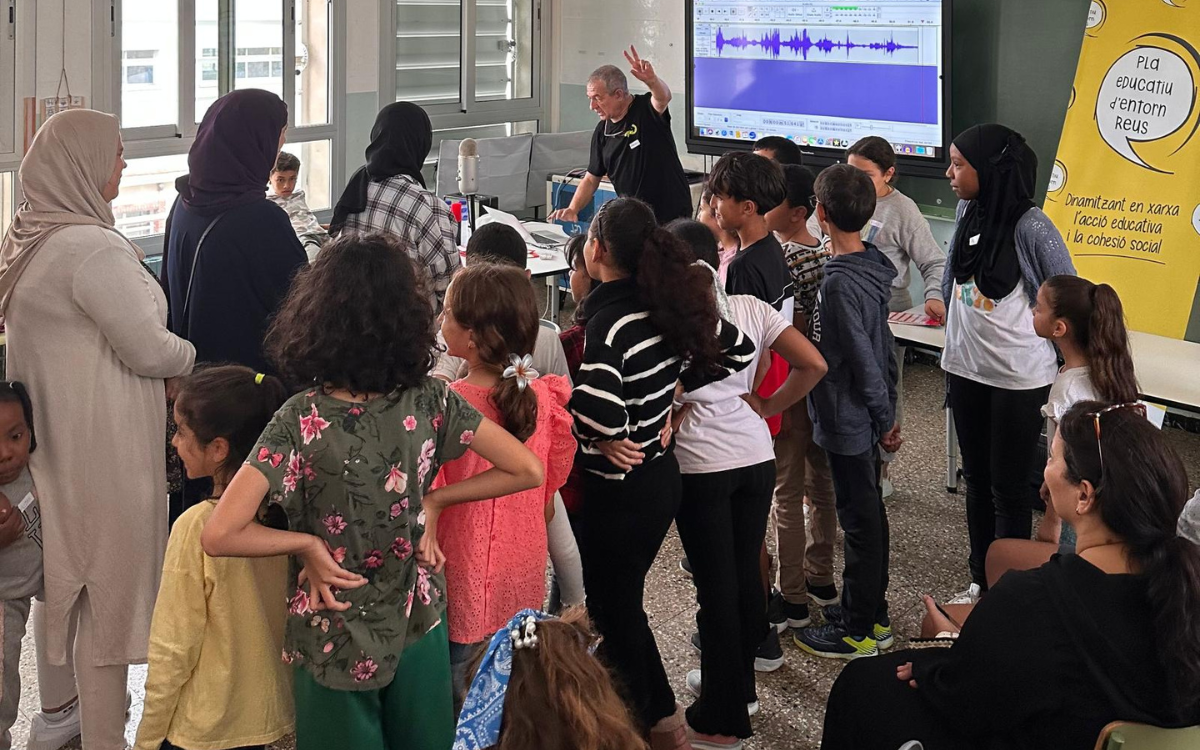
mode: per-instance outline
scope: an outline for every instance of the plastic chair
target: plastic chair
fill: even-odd
[[[1200,725],[1186,728],[1168,729],[1139,723],[1118,721],[1109,724],[1102,731],[1096,743],[1095,750],[1195,750],[1200,747]]]

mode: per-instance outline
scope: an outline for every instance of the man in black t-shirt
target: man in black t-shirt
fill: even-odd
[[[619,195],[639,198],[651,206],[660,224],[691,215],[692,209],[688,183],[681,164],[670,126],[669,104],[672,94],[666,83],[658,77],[649,61],[640,58],[634,47],[624,55],[631,66],[631,74],[649,88],[649,93],[636,96],[630,95],[625,75],[616,66],[603,66],[592,73],[587,85],[590,107],[601,119],[593,134],[588,171],[576,191],[569,207],[555,211],[549,216],[550,220],[577,221],[579,212],[590,202],[603,177],[608,176]]]

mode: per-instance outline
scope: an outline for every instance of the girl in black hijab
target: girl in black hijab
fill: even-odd
[[[367,186],[372,181],[382,181],[398,175],[406,175],[423,187],[427,187],[421,170],[432,146],[432,127],[427,114],[417,105],[407,102],[398,102],[385,106],[379,113],[371,133],[371,142],[366,151],[367,163],[354,172],[335,208],[330,227],[331,234],[339,234],[349,215],[362,212],[367,207]]]
[[[440,312],[446,289],[453,273],[459,266],[454,222],[446,203],[427,189],[421,170],[432,146],[432,126],[428,116],[420,106],[407,102],[398,102],[386,106],[379,113],[371,133],[371,142],[366,151],[367,163],[355,172],[336,205],[330,227],[330,234],[335,236],[344,231],[385,232],[400,236],[412,259],[427,272],[436,312]]]
[[[948,390],[967,483],[967,507],[972,585],[957,599],[975,601],[986,588],[985,561],[988,548],[995,538],[1030,538],[1035,485],[1031,480],[1042,422],[1041,410],[1058,370],[1054,347],[1033,331],[1031,310],[1041,283],[1052,275],[1076,273],[1059,231],[1033,202],[1038,158],[1020,134],[1002,125],[990,124],[971,127],[953,140],[948,178],[959,199],[957,225],[943,280],[943,294],[947,304],[946,343],[941,363],[948,376]]]

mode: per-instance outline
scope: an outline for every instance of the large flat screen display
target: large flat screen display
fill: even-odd
[[[696,153],[717,153],[743,147],[768,134],[795,140],[807,154],[837,159],[857,138],[877,134],[889,140],[903,162],[934,167],[947,163],[949,0],[877,0],[860,3],[849,0],[688,0],[688,146]]]

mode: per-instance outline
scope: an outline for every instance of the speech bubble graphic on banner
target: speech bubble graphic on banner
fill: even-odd
[[[1169,6],[1179,8],[1183,8],[1187,0],[1164,0],[1162,1]]]
[[[1169,173],[1145,162],[1134,150],[1133,144],[1159,140],[1176,132],[1191,118],[1194,105],[1195,86],[1191,69],[1181,56],[1170,50],[1154,46],[1138,46],[1116,60],[1105,75],[1097,97],[1096,120],[1102,139],[1115,151],[1127,160],[1152,171]],[[1177,38],[1154,34],[1138,38],[1155,37],[1173,39]]]
[[[1048,193],[1053,194],[1060,192],[1066,184],[1068,174],[1065,166],[1061,161],[1056,160],[1052,169],[1048,186]]]
[[[1107,13],[1107,8],[1102,0],[1093,0],[1090,4],[1086,25],[1086,29],[1090,30],[1098,28],[1102,25],[1106,19]]]
[[[1192,225],[1196,232],[1200,235],[1200,205],[1197,205],[1193,212],[1192,217]]]

